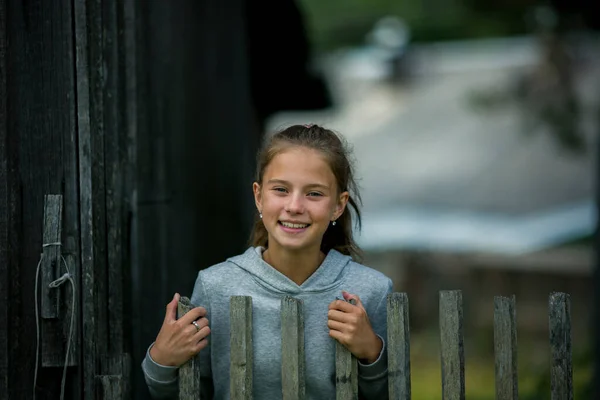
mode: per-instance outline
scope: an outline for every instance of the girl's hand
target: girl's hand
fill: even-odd
[[[356,301],[355,305],[345,301],[339,300],[335,300],[329,305],[328,318],[329,335],[337,340],[349,350],[353,355],[364,363],[371,364],[377,360],[381,351],[383,344],[381,340],[375,333],[372,328],[367,314],[359,297],[342,291],[344,298],[348,301],[352,299]]]
[[[203,318],[206,314],[206,309],[202,307],[198,307],[191,310],[178,320],[176,319],[178,302],[180,297],[176,292],[171,302],[167,304],[165,318],[162,326],[154,344],[150,351],[150,355],[156,363],[166,366],[180,366],[197,354],[208,345],[207,337],[210,333],[209,322],[207,318]],[[193,324],[195,320],[200,330]]]

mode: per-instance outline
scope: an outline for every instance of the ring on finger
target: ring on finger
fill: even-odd
[[[192,324],[196,327],[197,331],[201,331],[199,330],[201,329],[196,321],[192,321]]]

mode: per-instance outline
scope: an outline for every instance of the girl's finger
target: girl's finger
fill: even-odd
[[[190,324],[184,330],[183,328],[183,333],[187,336],[192,336],[200,330],[195,326],[196,325]]]
[[[345,323],[351,322],[352,318],[349,314],[341,311],[335,310],[329,310],[328,315],[328,319]]]
[[[204,339],[200,341],[194,346],[193,350],[196,354],[206,347],[207,347],[208,343],[208,339]]]
[[[329,309],[332,310],[339,310],[345,312],[351,312],[357,307],[345,301],[341,300],[336,300],[330,304]]]
[[[334,330],[339,331],[343,333],[345,331],[346,325],[343,323],[338,321],[332,320],[328,320],[327,326],[329,327],[327,328]]]
[[[196,321],[196,322],[200,328],[201,329],[206,326],[209,326],[209,320],[206,318],[200,318],[200,319]]]
[[[209,326],[204,326],[198,331],[194,334],[194,340],[197,342],[201,341],[209,335],[211,331]]]
[[[345,343],[344,339],[344,335],[342,332],[335,330],[329,330],[329,336],[335,339],[341,343]]]

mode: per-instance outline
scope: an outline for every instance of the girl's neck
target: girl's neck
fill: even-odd
[[[272,246],[263,251],[263,260],[297,284],[300,285],[310,277],[318,268],[325,258],[325,254],[321,252],[319,248],[312,250],[303,250],[295,252],[291,252],[285,249],[280,248],[277,246]]]

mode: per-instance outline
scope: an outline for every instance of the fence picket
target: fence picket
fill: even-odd
[[[518,400],[517,353],[516,308],[516,304],[515,295],[510,298],[498,296],[494,298],[494,338],[496,397],[497,400]]]
[[[387,299],[387,340],[388,362],[388,376],[389,398],[397,400],[411,400],[410,351],[409,312],[409,305],[407,293],[391,293]]]
[[[441,291],[439,308],[440,316],[441,354],[442,378],[442,398],[445,400],[465,400],[465,394],[464,361],[463,328],[462,292],[458,290],[451,291]]]
[[[179,368],[179,400],[185,400],[200,399],[200,358],[198,354]],[[180,318],[195,307],[190,301],[189,298],[182,296],[179,301],[177,313],[178,315],[178,320]]]
[[[282,386],[283,400],[303,400],[305,397],[305,364],[304,341],[304,325],[303,302],[286,295],[281,301],[281,318],[282,360]]]
[[[552,293],[549,297],[549,317],[550,343],[552,359],[551,366],[551,400],[573,400],[573,394],[572,349],[571,335],[570,296],[564,293]]]
[[[358,381],[357,360],[350,351],[345,348],[342,344],[336,341],[336,400],[358,400]]]
[[[125,398],[125,387],[126,383],[121,375],[101,375],[96,377],[96,398],[106,400],[121,400]]]
[[[252,328],[252,298],[249,296],[232,296],[230,300],[230,400],[247,400],[252,399],[253,377],[253,351]]]

